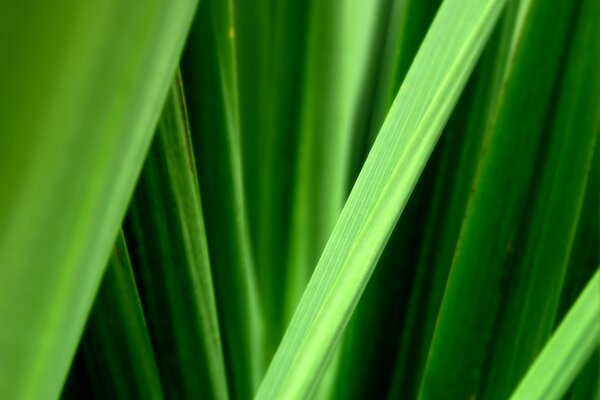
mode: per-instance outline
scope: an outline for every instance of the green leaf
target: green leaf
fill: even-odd
[[[288,248],[288,240],[291,217],[292,188],[301,108],[308,29],[309,5],[302,1],[235,0],[236,24],[240,28],[236,36],[237,61],[239,67],[242,158],[252,244],[256,259],[257,279],[263,303],[267,353],[270,358],[280,340],[285,326],[284,322],[286,269],[282,267]]]
[[[214,279],[217,304],[232,398],[250,398],[257,388],[264,369],[264,326],[263,311],[259,305],[258,289],[246,211],[240,142],[239,102],[232,1],[206,0],[201,4],[192,28],[182,62],[182,72],[189,114],[193,147],[202,198],[211,265]]]
[[[298,140],[296,144],[295,173],[292,188],[292,205],[286,271],[285,300],[285,324],[289,322],[331,232],[343,207],[347,195],[348,175],[354,112],[358,104],[361,82],[367,66],[365,60],[379,7],[377,2],[362,3],[356,0],[346,0],[339,2],[321,1],[317,0],[310,8],[307,45],[305,60],[302,99],[299,111],[300,115]],[[360,35],[354,30],[357,23],[363,26]]]
[[[583,400],[596,399],[600,397],[600,345],[595,351],[593,351],[586,364],[582,368],[574,380],[570,390],[563,398],[568,398],[571,400]]]
[[[32,7],[25,2],[0,2],[0,75],[2,79],[0,106],[3,133],[0,137],[0,180],[2,187],[0,207],[0,399],[53,399],[58,397],[107,261],[156,123],[194,12],[196,0],[176,2],[151,0],[142,4],[113,0],[98,2],[67,0],[59,3],[45,2]]]
[[[387,33],[384,52],[377,88],[376,96],[372,102],[373,111],[368,133],[367,146],[364,153],[365,158],[373,143],[405,77],[440,5],[440,0],[403,1],[399,0],[391,0]]]
[[[130,399],[163,399],[163,394],[157,367],[133,274],[124,237],[120,232],[87,323],[78,354],[91,385],[90,389],[95,398]],[[73,383],[81,385],[81,380]]]
[[[600,268],[599,268],[539,355],[524,377],[511,397],[511,400],[533,400],[542,399],[547,400],[560,399],[566,391],[580,369],[600,344],[600,324],[597,319],[600,314]]]
[[[257,399],[270,398],[303,398],[313,390],[342,333],[381,252],[448,117],[503,6],[504,1],[459,1],[449,0],[443,4],[398,94],[332,234],[257,395]]]
[[[557,89],[556,102],[546,132],[544,151],[537,159],[539,171],[536,175],[527,213],[522,219],[527,228],[521,233],[516,246],[510,281],[511,290],[505,295],[501,319],[502,323],[495,333],[493,354],[489,360],[490,370],[486,379],[485,399],[504,399],[508,397],[553,330],[563,284],[582,206],[597,134],[600,105],[600,43],[600,25],[596,22],[600,16],[600,6],[596,0],[584,0],[574,27],[574,33],[565,63],[562,81]]]
[[[358,109],[363,80],[367,71],[370,50],[381,6],[378,2],[365,2],[361,0],[325,1],[318,0],[309,4],[308,33],[304,70],[302,99],[298,112],[300,116],[294,168],[294,179],[291,185],[292,195],[292,206],[285,266],[285,299],[284,322],[288,324],[345,202],[347,195],[349,164],[356,110]],[[335,386],[336,363],[332,363],[318,395],[327,397],[325,393],[333,390]]]
[[[600,141],[597,136],[591,168],[588,179],[585,197],[569,260],[569,264],[562,289],[555,327],[561,321],[593,275],[600,264],[600,254],[598,246],[600,240]],[[580,373],[574,382],[569,392],[565,397],[572,400],[586,400],[598,398],[600,394],[600,346],[595,355],[591,357],[587,364]]]
[[[421,384],[420,397],[425,399],[443,396],[467,398],[478,393],[490,351],[503,296],[515,257],[519,234],[528,204],[528,189],[532,184],[544,135],[544,128],[559,70],[559,64],[566,46],[575,4],[568,0],[552,3],[541,0],[533,0],[518,38],[518,43],[499,94],[499,100],[484,140],[482,156],[477,170],[444,294]]]
[[[600,136],[597,137],[587,184],[585,197],[574,241],[569,260],[569,265],[565,279],[565,283],[562,291],[557,318],[562,319],[595,271],[600,263],[600,252],[598,247],[600,242]],[[596,134],[600,135],[600,131]]]
[[[158,127],[156,135],[140,177],[125,225],[125,232],[135,273],[140,283],[140,291],[159,370],[166,397],[186,398],[203,397],[227,399],[228,393],[222,349],[200,197],[182,89],[178,75],[171,87]]]
[[[507,66],[506,54],[510,47],[518,1],[509,1],[498,24],[482,54],[481,59],[441,138],[439,167],[435,171],[435,188],[425,195],[432,199],[431,207],[416,217],[406,229],[410,231],[412,226],[423,224],[422,219],[426,221],[421,241],[414,280],[410,284],[410,299],[399,345],[392,387],[388,397],[393,398],[418,391],[449,272],[471,191],[490,120],[497,105],[498,91],[504,80]]]
[[[398,295],[410,291],[415,259],[419,251],[423,225],[421,221],[432,200],[431,191],[438,165],[436,154],[443,143],[438,143],[391,235],[350,321],[342,343],[342,357],[336,390],[340,398],[380,398],[387,393],[399,335],[403,332],[403,316],[407,311],[408,296]],[[370,105],[367,124],[358,127],[355,153],[364,153],[360,159],[355,160],[354,169],[360,169],[402,82],[436,12],[440,2],[434,1],[392,1],[382,13],[383,20],[378,22],[386,28],[380,64],[374,78],[375,82],[372,97],[363,101]]]

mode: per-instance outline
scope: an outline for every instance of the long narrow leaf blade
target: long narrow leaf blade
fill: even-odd
[[[233,0],[207,0],[202,2],[191,30],[182,61],[182,74],[188,108],[193,148],[203,205],[210,259],[214,279],[218,313],[223,335],[224,352],[232,397],[245,399],[251,397],[257,388],[264,370],[263,312],[259,302],[259,295],[246,209],[242,164],[237,67],[235,60],[236,39],[233,23]]]
[[[287,398],[303,398],[313,390],[337,343],[383,248],[416,182],[500,12],[504,4],[503,0],[473,1],[447,0],[442,6],[395,100],[338,221],[257,395],[258,399]]]
[[[511,397],[511,400],[547,400],[560,399],[589,357],[600,344],[600,276],[600,268],[590,281],[525,376]]]
[[[377,26],[380,15],[385,13],[381,5],[388,2],[355,0],[329,1],[311,1],[309,8],[308,33],[304,72],[304,86],[299,111],[300,116],[294,168],[295,178],[291,186],[291,217],[284,270],[286,274],[284,324],[288,325],[342,209],[348,193],[351,147],[359,103],[364,101],[362,93]],[[336,386],[335,379],[339,362],[335,361],[330,364],[316,398],[327,398]],[[282,330],[276,344],[281,340]]]
[[[569,0],[561,0],[550,3],[543,0],[533,0],[519,36],[519,42],[498,97],[498,104],[488,126],[481,156],[453,258],[420,387],[420,398],[427,399],[443,396],[462,398],[478,395],[484,380],[488,360],[495,347],[495,331],[503,321],[499,317],[506,293],[510,291],[509,283],[518,254],[520,234],[527,211],[530,191],[535,182],[535,174],[539,172],[537,157],[544,148],[546,120],[552,104],[552,95],[560,72],[559,66],[568,42],[570,27],[578,4]],[[475,298],[478,300],[465,302],[465,298]]]
[[[530,226],[519,237],[520,244],[515,252],[517,259],[511,269],[511,289],[506,295],[503,305],[502,324],[495,331],[494,340],[496,344],[491,360],[483,398],[505,400],[517,385],[519,380],[551,334],[554,326],[562,288],[582,206],[595,143],[598,135],[598,119],[600,108],[600,26],[597,22],[600,15],[600,3],[596,0],[583,0],[575,26],[570,50],[567,54],[563,76],[557,92],[556,101],[546,133],[545,154],[536,160],[541,170],[535,178],[535,194],[531,196],[529,212],[520,218]]]
[[[239,99],[240,103],[241,147],[248,219],[256,263],[256,274],[264,314],[266,354],[266,360],[272,356],[283,334],[284,328],[285,269],[280,265],[286,254],[289,228],[291,221],[291,199],[296,147],[299,125],[301,96],[304,80],[303,69],[308,30],[309,1],[235,0],[235,35],[237,64],[239,72]]]
[[[122,232],[119,232],[118,238],[89,318],[80,346],[78,355],[81,359],[81,363],[74,363],[75,368],[83,366],[85,371],[70,371],[75,375],[85,373],[91,384],[89,389],[97,399],[147,399],[158,400],[163,399],[161,384],[155,359],[133,274],[125,241]],[[74,384],[82,385],[86,383],[75,380]]]
[[[345,399],[380,398],[388,391],[392,367],[395,361],[395,350],[400,334],[406,331],[404,324],[404,316],[408,311],[408,296],[398,294],[412,293],[415,260],[420,250],[421,235],[424,229],[422,218],[434,199],[431,195],[433,183],[439,166],[435,153],[439,154],[447,135],[442,133],[441,139],[422,174],[393,231],[349,323],[341,346],[343,350],[337,387],[338,396]],[[363,107],[369,109],[367,125],[358,129],[354,152],[357,156],[352,170],[360,169],[410,66],[441,3],[439,0],[416,1],[396,0],[389,2],[383,16],[387,22],[385,39],[380,63],[377,70],[372,97],[363,100],[372,107]],[[453,112],[465,115],[459,101]],[[452,123],[450,118],[446,130]]]
[[[201,202],[189,130],[180,79],[176,79],[172,84],[157,130],[133,198],[125,225],[125,230],[134,270],[139,281],[140,292],[161,378],[165,382],[164,391],[167,398],[204,398],[227,399],[228,393],[223,354]]]
[[[592,164],[587,183],[586,193],[576,234],[570,256],[569,263],[562,290],[555,328],[560,323],[595,272],[600,264],[600,253],[599,249],[600,239],[600,141],[600,136],[596,142]],[[586,400],[600,398],[600,345],[586,365],[577,376],[566,396],[572,400]]]
[[[41,2],[33,6],[25,2],[0,1],[0,60],[0,119],[3,125],[0,139],[0,301],[0,399],[53,399],[58,397],[113,244],[145,155],[195,9],[196,0],[179,1],[151,0],[146,2],[65,0],[60,2]]]
[[[444,135],[435,187],[430,195],[434,200],[427,214],[426,227],[418,257],[417,271],[410,287],[409,311],[405,320],[399,346],[394,374],[394,383],[388,396],[393,399],[401,396],[416,396],[422,376],[453,256],[468,202],[486,134],[486,130],[497,104],[497,93],[503,82],[507,63],[505,54],[509,49],[518,2],[513,0],[508,2],[498,23],[487,44],[472,78],[446,127]]]

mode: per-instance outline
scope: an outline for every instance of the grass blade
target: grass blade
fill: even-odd
[[[504,399],[508,397],[553,330],[565,275],[583,201],[597,134],[600,105],[600,55],[600,25],[596,23],[600,15],[600,5],[594,0],[584,0],[579,12],[571,45],[565,64],[565,71],[557,91],[555,108],[551,111],[545,141],[544,151],[537,161],[539,171],[535,178],[528,213],[521,218],[527,227],[520,235],[515,251],[516,260],[511,269],[510,290],[506,293],[501,317],[502,323],[493,338],[495,344],[492,357],[487,361],[490,366],[489,375],[486,379],[485,399]]]
[[[436,172],[436,182],[433,191],[426,195],[435,200],[427,211],[427,224],[418,258],[414,280],[411,284],[409,305],[399,346],[393,382],[389,397],[396,398],[402,395],[416,396],[423,372],[452,261],[471,191],[490,120],[497,105],[498,90],[504,81],[507,62],[505,54],[509,49],[518,1],[509,1],[501,18],[485,49],[461,100],[458,104],[441,140],[439,168]],[[412,227],[420,222],[412,222]]]
[[[228,399],[228,391],[216,308],[200,196],[180,80],[176,79],[173,83],[151,148],[134,196],[125,225],[125,231],[136,276],[140,284],[140,292],[161,378],[166,398],[205,398]]]
[[[307,48],[305,58],[304,77],[295,165],[295,179],[292,184],[292,216],[290,225],[286,267],[284,323],[289,322],[345,202],[347,195],[349,165],[355,112],[359,104],[361,87],[366,74],[369,60],[368,53],[375,34],[375,25],[381,6],[378,2],[365,2],[361,0],[344,0],[340,1],[313,1],[309,8]],[[318,395],[323,397],[333,390],[335,383],[336,363],[332,363]]]
[[[600,137],[597,137],[583,204],[581,215],[570,256],[567,274],[561,296],[557,317],[559,321],[564,317],[600,264],[600,251],[599,247],[600,241]],[[600,131],[596,134],[600,135]]]
[[[239,102],[232,1],[206,0],[200,5],[182,61],[182,73],[189,113],[193,147],[204,210],[211,210],[204,214],[212,269],[231,392],[233,398],[249,398],[254,394],[264,370],[264,347],[263,312],[259,303],[257,282],[246,211],[240,142]]]
[[[445,290],[421,385],[420,396],[425,399],[443,396],[462,398],[475,395],[479,390],[502,294],[506,277],[509,273],[527,200],[528,189],[531,185],[554,87],[576,5],[569,0],[551,4],[543,0],[534,0],[524,23],[518,46],[500,94],[498,105],[489,125],[480,161]],[[465,297],[479,300],[465,303]],[[473,332],[479,333],[474,339]]]
[[[240,40],[237,44],[240,82],[241,137],[243,157],[243,169],[248,207],[248,216],[256,259],[257,275],[267,326],[265,330],[268,357],[274,352],[284,330],[285,291],[286,269],[281,266],[282,260],[286,260],[287,245],[291,218],[292,186],[296,153],[301,102],[308,31],[309,6],[303,1],[235,0],[236,14],[236,23],[240,21]],[[249,43],[248,33],[255,33],[258,39]],[[259,14],[250,24],[249,18],[254,12]]]
[[[81,364],[75,363],[73,368],[83,365],[91,385],[90,389],[95,398],[128,399],[162,399],[163,395],[157,367],[133,274],[123,234],[120,232],[83,335],[78,356],[81,357]],[[83,384],[77,381],[73,384]]]
[[[402,83],[441,3],[440,0],[409,1],[391,0],[388,25],[388,29],[380,77],[377,86],[377,95],[373,103],[373,112],[368,134],[367,145],[364,151],[365,159],[374,141]]]
[[[563,319],[600,264],[600,179],[600,141],[597,137],[590,175],[588,179],[585,197],[582,211],[570,256],[567,272],[561,295],[555,326]],[[600,346],[595,354],[591,357],[587,364],[579,374],[565,398],[572,400],[586,400],[600,398]]]
[[[460,1],[447,0],[442,6],[396,98],[338,221],[281,344],[260,387],[257,398],[302,398],[313,390],[342,333],[381,252],[448,117],[503,6],[503,1]]]
[[[398,337],[403,330],[403,316],[407,309],[407,297],[397,294],[409,292],[412,285],[413,261],[418,253],[422,230],[419,221],[429,205],[433,180],[438,164],[436,154],[443,143],[438,143],[391,235],[349,323],[342,345],[342,357],[337,389],[339,398],[381,398],[387,392],[390,379],[389,373],[394,363]],[[355,161],[354,169],[359,170],[374,140],[415,55],[439,6],[440,0],[427,1],[392,1],[383,12],[387,29],[382,60],[378,68],[376,87],[370,101],[371,107],[367,126],[357,133],[356,153],[363,153],[361,158]]]
[[[503,52],[507,49],[512,32],[513,14],[517,1],[509,1],[498,24],[486,46],[476,69],[449,121],[439,144],[436,149],[439,159],[439,167],[433,171],[435,182],[433,189],[420,202],[432,199],[430,207],[416,216],[414,221],[406,228],[409,232],[426,220],[420,246],[412,245],[419,251],[415,256],[416,271],[409,290],[410,296],[397,351],[393,382],[387,398],[409,397],[416,398],[420,384],[454,252],[470,194],[471,188],[480,157],[487,127],[497,102],[496,88],[503,83],[506,61]]]
[[[547,400],[560,399],[566,391],[580,369],[600,344],[600,324],[597,319],[600,314],[600,269],[598,269],[564,319],[524,377],[511,397],[511,400],[533,400],[542,399]]]
[[[68,0],[59,4],[47,2],[34,7],[22,2],[0,2],[0,75],[3,80],[0,96],[0,115],[4,132],[0,137],[0,180],[3,189],[0,198],[0,327],[0,399],[53,399],[58,397],[97,290],[121,221],[141,167],[196,6],[195,0],[176,2],[152,0],[143,4],[112,0],[99,3]]]
[[[286,271],[285,310],[285,324],[289,322],[343,206],[347,195],[348,178],[347,173],[349,167],[352,131],[353,113],[357,103],[360,86],[367,62],[356,62],[364,59],[374,28],[373,23],[378,10],[377,2],[361,4],[355,0],[345,0],[341,2],[316,1],[310,9],[305,71],[302,98],[300,124],[298,139],[292,201],[292,217],[290,226],[288,260]],[[358,23],[364,28],[353,36],[348,32],[350,23]]]

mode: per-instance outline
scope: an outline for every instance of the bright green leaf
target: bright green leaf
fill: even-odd
[[[0,137],[0,222],[0,399],[53,399],[58,396],[97,290],[120,224],[143,162],[195,10],[196,0],[177,1],[151,0],[143,3],[113,0],[98,2],[67,0],[60,2],[41,2],[34,5],[26,2],[0,1],[0,80],[0,119],[3,125]]]
[[[504,1],[462,1],[448,0],[442,6],[395,100],[332,234],[257,395],[258,399],[287,398],[303,398],[314,390],[321,373],[326,366],[381,252],[418,178],[499,14]]]

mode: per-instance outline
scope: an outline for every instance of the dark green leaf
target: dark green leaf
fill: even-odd
[[[182,90],[178,76],[173,83],[151,148],[130,207],[125,232],[135,273],[139,281],[140,291],[165,395],[169,398],[203,398],[228,399],[228,390],[223,357],[200,197]]]

